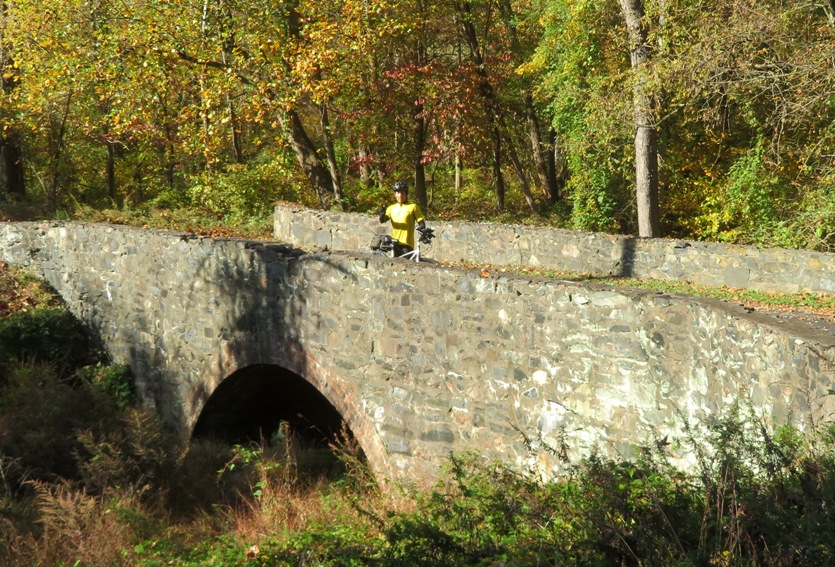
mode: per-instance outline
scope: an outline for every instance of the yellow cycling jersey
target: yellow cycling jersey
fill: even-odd
[[[392,220],[392,237],[399,242],[414,249],[415,243],[414,235],[415,229],[415,225],[424,219],[422,212],[417,204],[402,204],[396,203],[387,207],[385,215]]]

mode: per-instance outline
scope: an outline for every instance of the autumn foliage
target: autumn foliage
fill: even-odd
[[[641,119],[657,141],[657,188],[662,235],[827,250],[835,248],[835,198],[832,193],[835,116],[832,46],[835,30],[832,3],[789,0],[594,2],[587,0],[409,0],[405,1],[203,0],[116,2],[109,0],[20,0],[3,3],[0,13],[0,185],[6,200],[27,197],[43,204],[46,213],[80,207],[194,207],[231,220],[268,215],[271,203],[280,199],[317,207],[372,211],[389,198],[388,189],[395,180],[410,180],[414,198],[434,217],[543,222],[576,229],[637,233],[635,93],[641,93]],[[627,5],[639,8],[642,56],[638,67],[630,64],[635,48],[624,18]]]

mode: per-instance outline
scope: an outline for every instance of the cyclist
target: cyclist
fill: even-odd
[[[385,207],[381,207],[379,218],[380,223],[384,223],[391,219],[392,227],[392,236],[396,241],[394,251],[394,256],[401,256],[413,250],[415,245],[414,235],[416,223],[420,230],[425,230],[425,220],[418,204],[407,204],[408,194],[407,182],[399,181],[394,184],[393,189],[395,195],[396,203]]]

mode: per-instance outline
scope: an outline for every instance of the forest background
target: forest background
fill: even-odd
[[[266,217],[277,200],[363,212],[377,211],[395,180],[409,180],[413,198],[435,217],[543,223],[575,229],[825,250],[835,249],[835,150],[835,0],[620,0],[401,0],[3,0],[0,4],[0,190],[5,200],[38,202],[45,213],[93,208],[193,208],[231,221]]]

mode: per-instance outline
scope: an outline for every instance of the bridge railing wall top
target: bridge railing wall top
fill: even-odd
[[[835,293],[835,255],[817,252],[781,249],[762,249],[750,246],[664,239],[649,239],[518,225],[430,220],[429,225],[436,229],[436,238],[430,250],[431,257],[440,261],[529,266],[600,275],[689,281],[694,283],[766,291]],[[367,247],[375,234],[386,232],[389,227],[380,224],[375,216],[352,213],[321,211],[281,204],[275,207],[274,234],[276,239],[304,248],[317,247],[335,250],[361,250]]]

